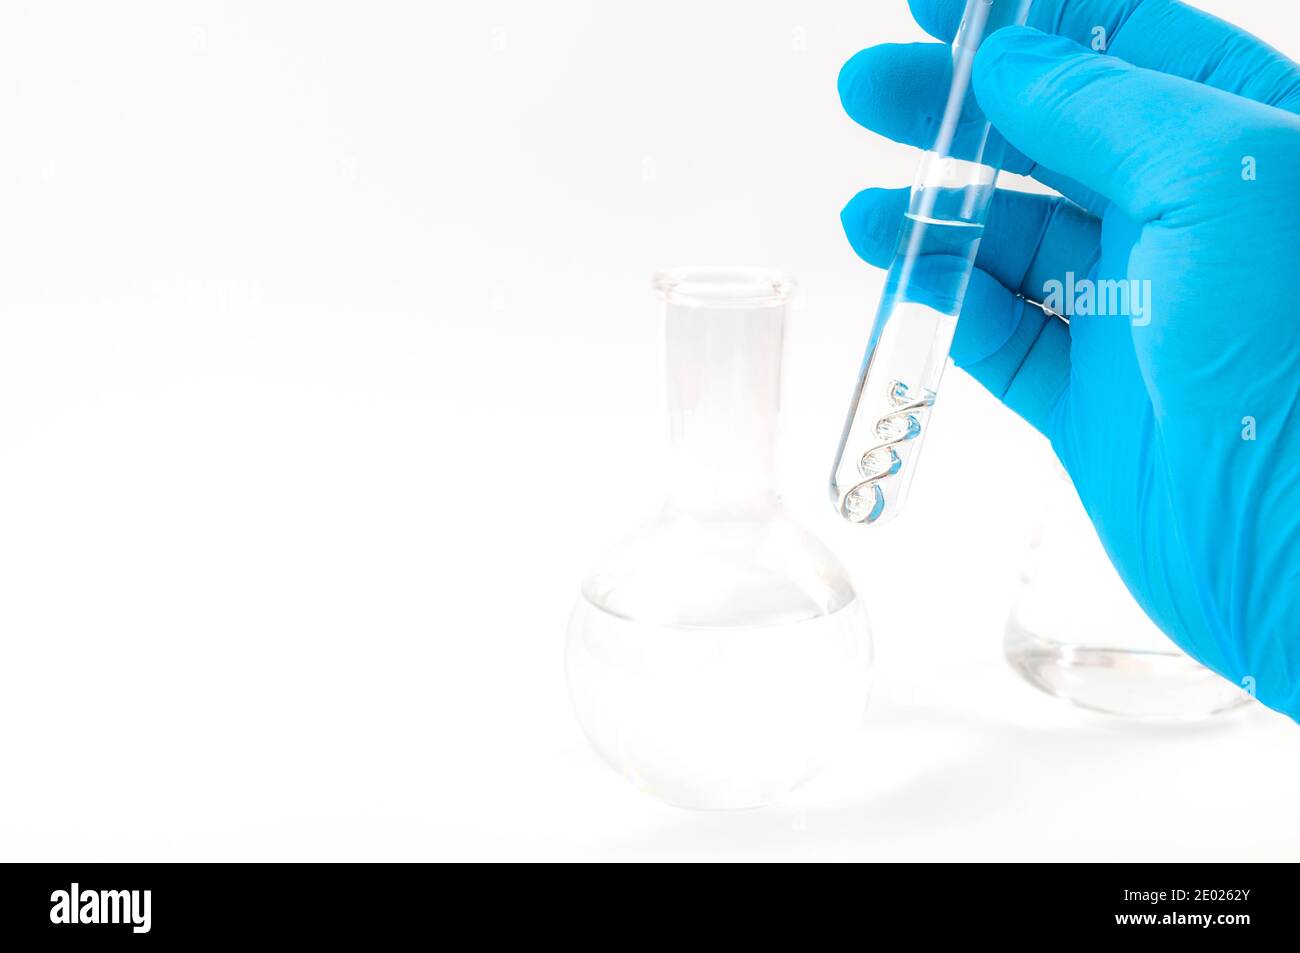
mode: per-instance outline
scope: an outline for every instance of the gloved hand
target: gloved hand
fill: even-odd
[[[1005,28],[985,40],[974,66],[976,100],[1014,149],[1006,169],[1035,176],[1067,199],[1001,191],[996,198],[953,344],[955,361],[1051,440],[1120,575],[1149,616],[1184,650],[1225,677],[1254,690],[1262,702],[1300,720],[1300,309],[1300,67],[1275,50],[1229,25],[1174,0],[1036,0],[1028,28]],[[950,51],[942,44],[880,45],[853,56],[839,77],[842,102],[856,121],[895,140],[927,148],[941,115],[951,72]],[[867,190],[853,199],[841,215],[850,241],[866,261],[887,267],[907,199],[907,191]],[[1150,296],[1127,316],[1076,313],[1068,324],[1022,299],[1043,302],[1069,274],[1111,295],[1109,280],[1138,281]],[[950,43],[962,16],[963,0],[911,0],[913,15],[929,34]]]

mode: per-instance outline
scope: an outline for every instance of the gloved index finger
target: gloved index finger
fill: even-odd
[[[953,68],[951,48],[939,43],[883,44],[859,52],[845,64],[838,78],[839,95],[847,113],[860,124],[895,141],[924,149],[932,147],[946,106]],[[1003,158],[1003,170],[1016,174],[1031,175],[1098,215],[1106,204],[1098,195],[1012,149]],[[980,110],[972,109],[958,128],[950,151],[959,158],[971,159],[984,142],[983,124],[986,118]]]
[[[862,126],[898,142],[923,148],[932,145],[945,112],[953,70],[951,49],[941,44],[881,44],[858,52],[841,69],[837,84],[841,102],[849,116]],[[985,118],[979,110],[971,108],[970,115],[963,114],[962,122],[972,128],[969,142],[957,142],[953,151],[965,158],[983,143],[982,128]],[[1026,172],[1031,163],[1023,159],[1007,162],[1014,172]]]

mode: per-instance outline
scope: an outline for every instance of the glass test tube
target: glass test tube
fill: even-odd
[[[1025,23],[1032,0],[968,0],[962,24],[952,47],[953,75],[945,110],[934,143],[920,163],[850,409],[831,478],[831,500],[843,517],[853,523],[886,523],[904,506],[974,263],[1005,150],[1004,141],[985,118],[974,97],[970,76],[975,56],[984,38],[1002,26]]]

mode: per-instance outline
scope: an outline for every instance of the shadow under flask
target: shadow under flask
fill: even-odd
[[[655,281],[664,305],[671,446],[670,487],[657,516],[614,547],[583,585],[569,624],[566,666],[573,708],[590,741],[606,761],[642,790],[680,806],[705,809],[750,807],[776,800],[816,773],[861,725],[870,686],[872,647],[867,617],[844,568],[829,550],[785,513],[774,483],[784,317],[793,285],[783,275],[759,269],[696,269],[663,272]]]

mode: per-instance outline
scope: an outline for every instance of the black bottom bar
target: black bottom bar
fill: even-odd
[[[828,927],[854,932],[865,946],[890,937],[1016,939],[1044,942],[1132,938],[1169,944],[1293,938],[1297,905],[1289,867],[1272,865],[909,865],[847,866],[794,877],[767,870],[759,880],[738,871],[709,871],[697,876],[661,872],[648,884],[631,872],[606,872],[603,891],[526,871],[483,871],[479,866],[391,865],[166,864],[89,865],[7,865],[0,868],[0,942],[15,950],[11,940],[90,947],[273,938],[374,943],[423,933],[431,940],[452,939],[466,929],[482,940],[529,930],[534,944],[614,938],[613,931],[631,931],[641,943],[656,933],[680,940],[704,928],[735,939],[755,930],[770,939],[823,936]]]

